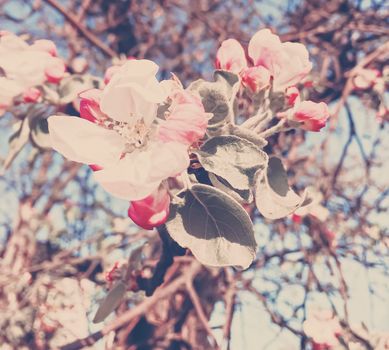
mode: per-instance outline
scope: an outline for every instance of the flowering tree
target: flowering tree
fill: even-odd
[[[287,348],[318,349],[382,349],[389,348],[387,330],[357,317],[352,309],[354,288],[368,288],[372,297],[381,291],[375,281],[384,281],[387,270],[387,219],[381,215],[387,211],[387,183],[376,174],[385,170],[383,134],[388,116],[386,98],[388,46],[385,42],[385,10],[379,2],[368,5],[343,2],[289,4],[287,21],[278,20],[290,31],[280,35],[267,16],[254,26],[251,19],[266,7],[254,5],[238,20],[238,3],[177,4],[173,2],[133,4],[127,1],[65,2],[49,0],[32,4],[4,1],[4,29],[0,34],[0,113],[9,138],[3,163],[4,198],[10,203],[4,209],[2,240],[1,306],[3,315],[0,338],[6,349],[30,348],[35,349],[55,348],[192,349],[244,348],[235,337],[240,332],[236,324],[239,307],[247,308],[247,293],[262,305],[260,313],[245,311],[257,320],[261,315],[282,334]],[[48,13],[55,17],[42,28],[43,33],[16,34],[15,25]],[[361,139],[360,130],[364,122],[356,121],[353,110],[363,105],[375,115],[370,117],[370,144]],[[356,286],[346,275],[356,272],[353,262],[373,275],[371,285]],[[343,149],[338,142],[347,121],[348,127]],[[166,34],[169,42],[155,40],[159,32]],[[231,21],[213,21],[228,13]],[[268,346],[280,347],[270,337]],[[235,31],[227,31],[231,24],[237,25]],[[57,31],[61,22],[65,30]]]

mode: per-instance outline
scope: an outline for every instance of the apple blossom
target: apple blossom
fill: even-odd
[[[170,196],[166,187],[161,185],[160,188],[155,191],[151,194],[145,198],[137,201],[132,201],[128,210],[128,216],[139,226],[145,229],[150,230],[166,222],[169,214]]]
[[[314,131],[316,132],[325,127],[327,120],[330,116],[327,104],[323,102],[317,103],[310,101],[303,101],[294,107],[290,114],[290,119],[302,123],[302,128],[308,131]]]
[[[285,92],[285,96],[287,105],[292,107],[293,106],[297,103],[297,104],[300,103],[300,94],[298,89],[294,86],[287,88]]]
[[[261,66],[256,67],[252,67],[245,69],[242,73],[242,81],[243,85],[247,87],[254,93],[256,93],[270,85],[270,74],[269,70]]]
[[[25,41],[13,34],[0,37],[0,66],[7,78],[15,80],[27,88],[39,85],[50,79],[60,80],[63,76],[65,71],[65,66],[63,61],[49,53],[47,48],[42,48],[42,44],[34,45],[28,45]]]
[[[29,45],[21,38],[11,33],[3,33],[0,37],[0,70],[5,76],[1,77],[0,94],[0,113],[2,114],[12,103],[14,98],[25,92],[24,99],[28,102],[35,102],[39,97],[36,90],[31,89],[47,81],[58,83],[64,75],[65,71],[65,66],[63,61],[57,57],[52,56],[56,54],[54,42],[44,40],[37,40],[34,44]],[[32,91],[34,91],[34,96],[32,96]]]
[[[248,46],[248,56],[252,59],[254,66],[263,66],[269,70],[273,78],[273,86],[274,90],[283,90],[298,83],[309,73],[312,68],[312,64],[309,60],[309,55],[305,46],[299,43],[288,42],[282,43],[277,35],[273,34],[269,29],[261,29],[251,39]]]
[[[321,311],[315,311],[310,314],[308,318],[304,321],[303,326],[304,333],[313,340],[314,344],[317,349],[330,349],[338,344],[339,344],[337,337],[341,332],[341,328],[338,320],[332,316],[331,312]]]
[[[53,148],[71,160],[87,164],[97,165],[103,169],[94,172],[94,176],[104,189],[116,197],[132,201],[142,200],[152,194],[160,185],[163,180],[178,175],[189,166],[189,158],[186,144],[174,141],[166,141],[158,137],[156,125],[157,108],[159,103],[163,102],[167,97],[166,83],[158,82],[155,76],[159,67],[154,62],[146,60],[132,60],[125,63],[113,76],[109,83],[101,92],[95,91],[81,94],[81,98],[85,98],[85,104],[81,101],[81,113],[83,118],[64,116],[52,116],[48,118],[49,128]]]
[[[34,87],[31,87],[23,92],[23,101],[26,103],[34,103],[38,101],[41,96],[41,91],[38,89]]]
[[[355,89],[363,90],[372,87],[375,83],[377,79],[380,75],[379,71],[375,69],[360,69],[355,76],[353,80],[353,82]]]
[[[217,52],[215,65],[217,69],[221,69],[229,71],[238,74],[247,67],[247,63],[245,53],[243,48],[237,40],[233,39],[228,39],[223,41],[220,47]]]

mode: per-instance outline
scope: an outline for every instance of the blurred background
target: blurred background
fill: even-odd
[[[58,154],[39,146],[33,136],[21,143],[13,142],[22,116],[17,113],[6,113],[0,120],[0,160],[2,164],[0,185],[0,349],[132,349],[228,349],[232,350],[349,349],[389,349],[389,176],[389,155],[387,89],[389,58],[389,5],[387,1],[363,0],[192,1],[68,0],[0,0],[0,30],[8,30],[32,39],[48,38],[55,42],[71,73],[88,73],[100,77],[119,55],[152,59],[161,67],[160,78],[167,79],[173,71],[185,85],[199,78],[211,79],[217,50],[223,40],[234,37],[245,46],[257,30],[268,27],[285,41],[299,41],[308,47],[314,67],[304,90],[309,100],[328,102],[332,115],[330,125],[319,133],[305,133],[301,130],[274,135],[267,150],[285,158],[290,182],[298,191],[311,185],[322,195],[316,214],[302,213],[281,220],[269,221],[252,212],[259,249],[256,261],[244,272],[229,268],[202,268],[197,271],[187,270],[192,256],[177,257],[165,276],[165,282],[150,298],[142,291],[130,291],[114,313],[103,323],[91,323],[98,305],[106,294],[115,268],[131,256],[130,265],[135,274],[152,275],[160,255],[161,243],[156,232],[139,229],[127,216],[128,203],[110,197],[92,180],[90,168],[65,160]],[[340,322],[340,335],[337,345],[318,345],[302,326],[316,311]],[[377,69],[381,80],[364,88],[355,88],[354,79],[361,69]],[[52,107],[47,105],[42,113],[50,115]],[[325,323],[316,327],[325,332]]]

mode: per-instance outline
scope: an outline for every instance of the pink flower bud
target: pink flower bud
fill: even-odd
[[[165,223],[167,219],[169,214],[170,198],[169,194],[167,190],[163,185],[157,191],[145,198],[141,200],[131,201],[131,204],[128,210],[128,216],[133,220],[135,224],[145,229],[150,230]]]
[[[325,126],[326,122],[330,115],[327,104],[323,102],[317,103],[310,101],[302,101],[294,110],[291,119],[303,123],[302,128],[308,131],[313,131],[317,132]]]
[[[243,70],[242,75],[242,81],[244,86],[250,89],[253,93],[257,93],[261,90],[269,86],[270,82],[270,78],[271,76],[269,70],[261,66],[256,67],[251,67]]]
[[[44,39],[39,39],[41,40],[36,40],[30,47],[30,49],[34,49],[36,50],[43,51],[47,52],[54,57],[57,56],[57,49],[55,44],[53,41]]]
[[[225,70],[230,71],[237,74],[241,72],[245,68],[247,67],[247,63],[245,53],[243,48],[237,40],[233,39],[229,39],[222,42],[221,47],[217,50],[216,60],[215,64],[217,69],[221,69]]]
[[[41,95],[41,91],[38,89],[33,87],[28,89],[23,93],[23,99],[25,103],[33,103],[37,102]]]
[[[292,214],[292,217],[291,218],[293,222],[297,224],[301,224],[302,222],[302,216],[296,214]]]
[[[64,62],[60,59],[52,59],[54,60],[49,63],[51,64],[47,66],[45,70],[45,73],[47,81],[54,84],[58,84],[60,81],[64,76],[66,69]]]
[[[79,94],[80,100],[81,98],[80,105],[80,114],[81,118],[85,119],[95,124],[99,118],[100,120],[103,113],[102,113],[100,109],[100,100],[101,90],[95,89],[91,89],[83,92]]]
[[[298,89],[294,86],[287,88],[285,94],[286,102],[288,106],[294,106],[295,104],[300,102],[300,94]]]

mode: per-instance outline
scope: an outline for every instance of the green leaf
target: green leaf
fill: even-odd
[[[202,79],[197,80],[189,85],[188,89],[192,91],[197,91],[201,97],[204,108],[207,113],[213,113],[213,116],[208,123],[211,128],[217,127],[223,125],[233,114],[234,100],[240,85],[240,80],[238,75],[226,71],[218,70],[214,75],[216,82],[208,82]]]
[[[193,152],[198,155],[198,159],[204,169],[224,179],[234,188],[240,190],[249,190],[252,186],[255,174],[265,168],[268,159],[268,155],[251,142],[236,136],[230,136],[217,136],[210,139],[204,143],[199,151]]]
[[[42,150],[51,150],[51,142],[49,134],[47,118],[55,111],[51,108],[49,106],[41,104],[36,104],[31,107],[26,118],[29,120],[30,132],[30,140],[33,145],[38,148]]]
[[[229,134],[237,136],[241,138],[243,138],[251,142],[260,148],[264,148],[268,143],[265,139],[261,137],[255,132],[247,128],[237,125],[230,124],[228,127],[229,133]]]
[[[234,91],[232,90],[239,88],[240,79],[238,75],[234,73],[228,71],[222,70],[216,70],[214,73],[214,77],[215,81],[221,83],[227,87],[227,91],[230,95],[230,99],[231,98]]]
[[[118,307],[122,300],[126,292],[126,286],[122,281],[118,281],[120,282],[116,283],[102,302],[99,307],[93,320],[93,323],[97,323],[101,322],[113,311]]]
[[[247,204],[252,202],[253,200],[253,195],[251,190],[239,190],[234,188],[224,179],[223,178],[212,173],[208,173],[209,178],[213,186],[221,190],[229,195],[237,201],[242,204]]]
[[[270,157],[266,171],[266,172],[257,175],[255,194],[256,205],[260,213],[265,217],[271,219],[277,219],[285,217],[293,213],[297,209],[306,205],[310,204],[312,199],[307,197],[309,192],[305,191],[302,197],[296,194],[290,187],[287,180],[287,174],[280,159],[276,157]]]
[[[172,206],[170,217],[165,225],[171,237],[180,245],[185,248],[189,248],[197,259],[203,264],[213,266],[240,266],[247,269],[255,257],[257,247],[254,236],[253,225],[249,216],[239,203],[230,196],[220,190],[210,186],[196,184],[184,193],[184,204]]]
[[[48,150],[52,148],[51,145],[51,141],[48,130],[48,125],[47,118],[38,118],[34,124],[34,128],[31,131],[30,135],[30,139],[33,145],[39,148],[44,150]]]
[[[61,80],[58,90],[59,95],[61,104],[67,104],[77,99],[79,93],[86,90],[95,88],[99,88],[101,86],[102,82],[100,78],[95,77],[91,75],[81,75],[75,74],[67,77]]]

